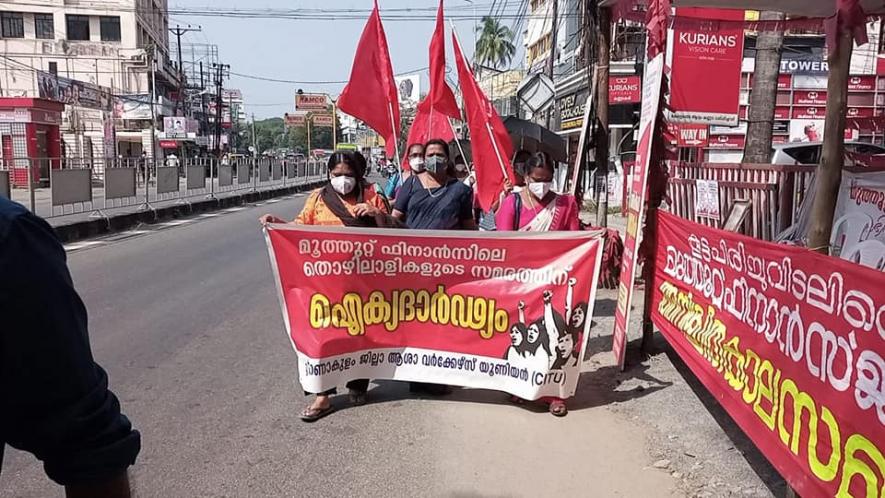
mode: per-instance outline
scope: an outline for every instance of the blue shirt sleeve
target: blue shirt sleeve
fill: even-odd
[[[399,182],[401,173],[397,172],[394,176],[390,176],[387,180],[384,191],[384,195],[389,199],[394,199],[396,191],[396,187]]]
[[[65,252],[50,226],[43,220],[23,210],[16,212],[13,204],[0,199],[0,292],[0,314],[4,321],[0,336],[0,439],[21,450],[30,452],[43,462],[47,476],[61,485],[101,482],[118,476],[134,463],[140,448],[140,435],[121,412],[118,399],[108,388],[107,374],[93,361],[87,333],[87,312],[73,285],[66,263]]]
[[[416,181],[416,176],[412,175],[406,180],[400,188],[396,196],[394,209],[406,214],[408,213],[408,205],[412,194],[414,181]]]

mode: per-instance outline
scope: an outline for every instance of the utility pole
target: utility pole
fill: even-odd
[[[224,64],[213,64],[213,67],[216,71],[215,79],[216,91],[215,101],[216,107],[215,132],[215,154],[220,160],[222,151],[220,142],[221,138],[223,95],[222,96],[223,79],[225,75],[225,70],[229,70],[230,65]]]
[[[253,156],[257,157],[259,154],[259,148],[257,140],[256,130],[255,123],[255,117],[253,112],[252,117],[252,136]]]
[[[596,109],[597,121],[595,143],[595,156],[597,171],[597,184],[600,178],[603,183],[599,188],[597,207],[597,225],[601,227],[607,227],[608,201],[609,145],[609,68],[611,48],[611,14],[609,8],[597,6],[597,56]]]
[[[552,17],[551,40],[550,52],[547,63],[547,75],[551,81],[554,81],[554,74],[555,58],[557,50],[558,20],[558,0],[552,0]],[[547,116],[547,128],[549,129],[552,125],[552,118],[555,112],[556,106],[555,101],[549,108]]]
[[[185,84],[185,77],[183,68],[182,55],[181,36],[186,33],[191,32],[201,32],[201,26],[193,27],[190,25],[184,28],[178,25],[174,28],[169,28],[170,32],[176,35],[177,39],[177,46],[179,81],[179,97],[176,102],[176,107],[175,112],[177,116],[179,106],[183,101],[183,95]]]

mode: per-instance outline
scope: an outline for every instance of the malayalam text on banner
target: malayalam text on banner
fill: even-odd
[[[551,395],[566,398],[574,395],[580,371],[580,359],[589,333],[602,248],[602,239],[584,232],[490,234],[364,229],[272,225],[265,231],[288,333],[297,353],[300,382],[306,391],[319,392],[357,378],[407,380],[501,390],[529,400]]]
[[[885,489],[885,358],[885,280],[880,272],[801,248],[771,243],[711,228],[659,211],[652,319],[676,351],[762,452],[801,496],[880,497]]]

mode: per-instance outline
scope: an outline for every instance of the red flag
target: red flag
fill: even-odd
[[[483,210],[488,211],[503,190],[505,177],[513,182],[510,160],[513,148],[510,137],[498,114],[478,85],[464,58],[455,33],[453,31],[454,50],[469,131],[474,169],[476,173],[478,197]]]
[[[341,111],[363,121],[385,139],[388,157],[396,157],[396,143],[400,127],[400,112],[397,91],[387,44],[376,0],[373,9],[362,34],[356,52],[349,82],[340,95],[337,105]]]
[[[446,71],[445,52],[445,35],[443,1],[439,2],[435,31],[432,36],[429,51],[429,63],[430,89],[427,96],[419,103],[414,121],[410,129],[407,144],[424,143],[431,139],[440,139],[451,142],[455,137],[448,118],[460,119],[461,115],[454,94],[448,85],[445,78]],[[408,168],[407,158],[403,157],[403,167]]]

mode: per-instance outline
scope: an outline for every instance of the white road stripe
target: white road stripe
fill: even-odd
[[[212,218],[220,216],[220,214],[218,213],[204,213],[197,216],[199,218],[204,218],[202,219],[208,218]]]
[[[179,226],[191,223],[196,220],[192,219],[184,219],[180,220],[174,220],[158,224],[156,226],[165,227],[172,227]]]
[[[67,251],[74,251],[88,247],[103,244],[107,242],[100,240],[98,241],[86,241],[65,245],[64,248]]]

